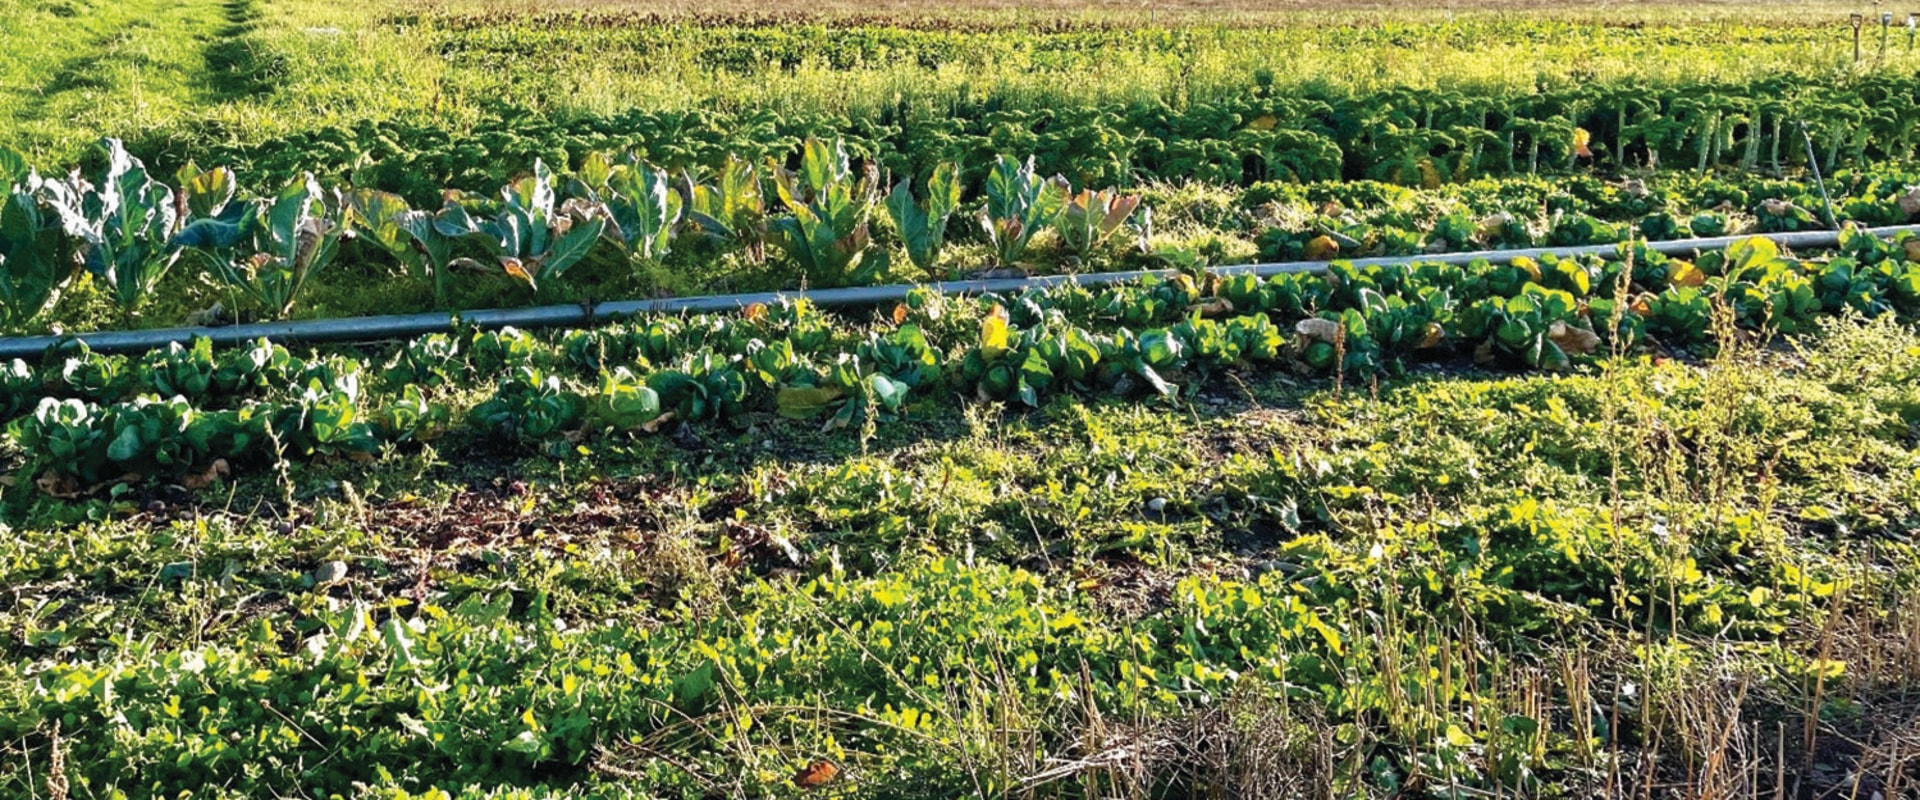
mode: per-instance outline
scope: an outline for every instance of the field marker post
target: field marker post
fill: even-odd
[[[1853,62],[1857,65],[1861,59],[1861,37],[1865,19],[1864,15],[1856,12],[1850,15],[1849,20],[1853,33]]]
[[[1830,228],[1837,229],[1838,225],[1817,159],[1813,142],[1804,120],[1798,120],[1798,126],[1803,136],[1809,161],[1809,165],[1823,201],[1826,221]]]
[[[1881,12],[1882,35],[1880,43],[1880,48],[1877,58],[1877,64],[1884,64],[1893,16],[1892,12]]]

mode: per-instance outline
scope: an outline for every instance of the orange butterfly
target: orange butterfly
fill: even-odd
[[[817,760],[795,774],[791,781],[796,785],[803,788],[818,788],[834,780],[840,772],[839,768],[829,760]]]

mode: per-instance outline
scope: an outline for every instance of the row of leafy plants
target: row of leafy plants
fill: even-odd
[[[962,201],[953,164],[934,169],[920,198],[906,179],[885,194],[877,165],[855,166],[840,146],[810,139],[797,170],[733,159],[705,183],[631,157],[590,159],[563,184],[536,159],[531,173],[502,188],[496,200],[448,191],[437,208],[415,210],[397,195],[373,190],[324,188],[309,174],[269,198],[242,196],[231,169],[181,169],[177,189],[163,184],[115,140],[105,141],[109,166],[92,182],[76,172],[64,180],[44,180],[16,153],[0,152],[0,173],[7,199],[0,235],[0,323],[21,328],[41,316],[80,267],[106,285],[117,304],[131,310],[147,301],[176,262],[186,256],[270,315],[287,316],[308,284],[337,258],[343,239],[357,239],[384,253],[410,278],[432,285],[443,303],[453,269],[504,274],[534,289],[556,281],[604,241],[635,262],[658,263],[680,238],[695,238],[762,263],[771,245],[797,265],[809,286],[841,286],[867,282],[886,266],[886,253],[872,248],[872,217],[884,207],[910,259],[925,270],[933,267]],[[996,265],[1019,263],[1036,234],[1051,230],[1070,252],[1088,258],[1134,222],[1140,199],[1107,190],[1076,190],[1063,177],[1044,178],[1031,164],[998,157],[976,217]]]
[[[829,427],[867,426],[905,414],[915,399],[937,391],[1038,406],[1062,391],[1168,397],[1210,374],[1239,367],[1357,375],[1399,371],[1410,361],[1471,355],[1479,364],[1562,370],[1607,348],[1686,347],[1709,343],[1718,315],[1728,326],[1796,332],[1822,313],[1920,314],[1920,237],[1891,242],[1848,230],[1838,251],[1820,260],[1793,260],[1759,237],[1689,263],[1630,246],[1627,260],[1567,259],[1357,267],[1336,261],[1325,274],[1293,273],[1272,277],[1188,275],[1096,290],[1073,286],[965,301],[919,290],[865,331],[834,324],[806,303],[750,308],[738,317],[659,318],[562,336],[552,347],[516,330],[422,337],[401,347],[379,372],[377,399],[360,389],[365,370],[357,360],[294,358],[269,342],[216,354],[204,343],[151,353],[139,360],[83,352],[36,369],[17,361],[3,372],[11,414],[33,409],[8,427],[8,438],[27,455],[29,474],[52,468],[90,486],[126,475],[172,475],[217,461],[239,464],[292,457],[369,456],[384,445],[429,439],[460,427],[485,439],[565,450],[587,432],[641,433],[684,422],[739,422],[759,413],[822,420]],[[495,389],[460,415],[451,402],[461,387],[490,382]]]
[[[1912,159],[1920,126],[1920,96],[1910,75],[1867,75],[1841,78],[1784,75],[1748,82],[1651,88],[1639,82],[1554,84],[1523,93],[1417,88],[1359,91],[1329,86],[1276,87],[1257,80],[1224,100],[1175,104],[1162,100],[1030,108],[998,97],[922,108],[904,103],[865,115],[756,109],[623,112],[561,119],[525,108],[498,108],[461,130],[407,121],[364,121],[251,144],[195,144],[173,136],[134,142],[135,153],[158,164],[223,163],[276,183],[309,171],[400,194],[415,204],[432,202],[444,186],[486,192],[536,159],[577,168],[593,153],[633,151],[669,168],[721,168],[730,157],[788,159],[809,138],[845,140],[852,151],[896,174],[925,175],[944,162],[970,165],[959,177],[968,188],[982,186],[996,153],[1032,153],[1041,172],[1064,174],[1078,184],[1127,187],[1146,179],[1194,179],[1220,183],[1362,179],[1429,186],[1493,176],[1647,167],[1783,172],[1806,165],[1809,142],[1822,168]]]
[[[592,156],[563,180],[540,163],[491,198],[447,191],[437,209],[417,209],[395,194],[361,188],[326,188],[309,175],[267,198],[245,194],[231,169],[184,167],[168,187],[114,140],[103,142],[107,165],[97,176],[44,180],[17,154],[0,152],[0,176],[9,182],[0,239],[0,325],[25,330],[46,312],[81,268],[128,313],[152,299],[172,267],[184,257],[255,308],[283,317],[346,247],[357,257],[385,261],[412,283],[430,287],[443,308],[456,270],[509,276],[537,292],[603,247],[638,266],[655,265],[689,242],[702,258],[734,253],[750,265],[765,265],[771,244],[810,286],[852,285],[899,278],[889,269],[896,245],[922,276],[939,275],[947,242],[972,237],[988,265],[1031,265],[1034,238],[1044,233],[1057,243],[1053,251],[1080,264],[1110,258],[1118,241],[1134,241],[1133,259],[1188,264],[1208,254],[1156,250],[1144,195],[1077,189],[1065,177],[1044,178],[1033,163],[997,157],[979,197],[966,196],[955,164],[938,165],[918,190],[908,178],[886,190],[876,164],[856,164],[841,146],[810,139],[795,170],[733,158],[711,175],[675,174],[635,156]],[[1256,185],[1239,194],[1240,211],[1187,215],[1224,230],[1260,225],[1260,256],[1282,260],[1391,255],[1721,235],[1748,230],[1773,232],[1822,227],[1828,200],[1804,181],[1665,177],[1638,181],[1503,179],[1421,191],[1375,182]],[[1906,173],[1875,171],[1838,176],[1836,217],[1876,224],[1906,221],[1920,214],[1920,194]],[[950,223],[970,215],[979,224],[955,229]]]
[[[1321,259],[1330,256],[1390,256],[1473,250],[1609,244],[1635,239],[1654,241],[1827,229],[1844,221],[1875,226],[1904,224],[1920,218],[1920,177],[1897,171],[1862,173],[1848,171],[1825,185],[1809,180],[1736,180],[1673,174],[1623,181],[1524,178],[1485,180],[1427,190],[1366,181],[1314,184],[1257,184],[1239,195],[1243,214],[1208,214],[1221,228],[1253,231],[1265,260]]]

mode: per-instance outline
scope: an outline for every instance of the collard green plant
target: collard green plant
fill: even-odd
[[[768,227],[765,198],[760,179],[751,162],[729,155],[724,165],[717,173],[712,183],[697,183],[688,175],[683,175],[687,220],[707,238],[725,247],[738,247],[755,265],[764,262]]]
[[[73,272],[71,250],[57,213],[41,200],[42,191],[52,185],[43,181],[18,152],[0,147],[0,222],[0,325],[15,327],[28,325],[57,300],[61,289]]]
[[[571,202],[557,206],[551,175],[543,162],[536,160],[531,174],[503,188],[501,208],[491,219],[473,219],[461,205],[450,205],[435,224],[443,232],[457,231],[488,246],[498,265],[490,267],[468,259],[455,259],[455,264],[504,273],[534,289],[555,280],[588,255],[608,224],[604,208],[591,203]]]
[[[993,248],[997,266],[1009,266],[1018,262],[1034,235],[1054,222],[1067,203],[1070,188],[1065,178],[1057,176],[1050,179],[1041,178],[1035,171],[1033,157],[1021,163],[999,155],[985,182],[986,203],[979,218]]]
[[[229,168],[219,167],[203,171],[190,162],[176,172],[175,179],[178,184],[177,197],[183,225],[195,220],[221,217],[227,213],[238,193],[238,184],[234,174]]]
[[[1137,196],[1124,196],[1112,190],[1093,191],[1084,189],[1066,203],[1056,222],[1056,227],[1068,249],[1084,261],[1112,236],[1123,228],[1139,207],[1142,200]]]
[[[948,222],[960,203],[961,189],[956,166],[951,163],[943,163],[936,167],[928,181],[927,199],[923,205],[912,196],[910,177],[896,184],[886,201],[887,208],[912,262],[923,270],[933,271],[944,244]]]
[[[570,185],[574,197],[605,208],[608,221],[605,233],[635,261],[657,263],[669,253],[675,230],[683,215],[685,199],[672,189],[666,171],[630,155],[624,156],[616,163],[595,152],[590,156]]]
[[[108,138],[100,143],[107,156],[107,170],[92,183],[75,171],[56,192],[47,193],[67,235],[77,243],[77,255],[83,267],[105,283],[117,303],[130,311],[146,301],[176,261],[179,252],[170,241],[180,225],[178,206],[173,190],[151,177],[143,163],[129,155],[119,140]]]
[[[432,283],[437,304],[446,304],[455,237],[468,233],[468,218],[460,207],[450,203],[438,213],[412,209],[399,195],[368,190],[357,190],[346,196],[350,225],[360,240],[369,242],[395,259],[407,276],[415,281]]]
[[[843,144],[810,140],[805,144],[800,170],[794,173],[773,164],[771,168],[779,196],[790,215],[771,219],[769,227],[773,240],[799,265],[810,285],[825,287],[854,285],[863,282],[875,271],[865,256],[870,243],[869,218],[877,196],[878,168],[869,162],[861,175],[855,175]]]
[[[308,282],[331,263],[345,229],[345,213],[336,194],[323,190],[310,174],[284,189],[274,200],[245,203],[242,212],[217,218],[196,220],[175,236],[176,245],[198,252],[211,272],[273,314],[285,317]]]

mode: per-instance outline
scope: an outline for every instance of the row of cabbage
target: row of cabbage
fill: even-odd
[[[1823,314],[1920,314],[1920,238],[1891,242],[1848,231],[1839,250],[1816,260],[1794,259],[1758,237],[1691,262],[1628,247],[1629,260],[1559,259],[1359,267],[1336,261],[1325,274],[1293,273],[1267,278],[1198,274],[1099,289],[1068,287],[959,300],[920,289],[872,325],[848,325],[804,302],[752,307],[737,315],[654,318],[561,335],[554,343],[514,330],[429,335],[406,343],[376,368],[344,355],[300,358],[269,342],[217,352],[204,341],[132,358],[87,352],[0,368],[0,389],[16,419],[6,430],[31,475],[55,471],[88,485],[135,476],[178,476],[217,462],[237,464],[332,456],[369,457],[383,448],[463,430],[483,441],[512,441],[561,453],[590,434],[654,432],[681,423],[742,423],[768,415],[819,420],[828,428],[886,422],[941,394],[1038,406],[1060,392],[1170,398],[1226,369],[1287,369],[1310,375],[1396,373],[1413,361],[1471,358],[1490,367],[1565,369],[1604,352],[1701,346],[1732,327],[1799,332]],[[478,399],[461,387],[491,385]]]

